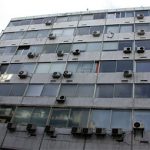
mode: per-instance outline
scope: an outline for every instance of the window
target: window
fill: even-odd
[[[41,84],[30,84],[28,87],[26,94],[26,96],[40,96],[43,89],[43,86],[45,85]]]
[[[73,109],[72,108],[71,113],[68,126],[71,127],[87,127],[87,123],[88,119],[89,111],[88,109]]]
[[[124,72],[126,70],[133,70],[133,61],[131,60],[119,60],[118,59],[117,64],[116,72]]]
[[[62,22],[66,22],[68,18],[68,16],[59,16],[61,17],[57,17],[56,21],[57,23]]]
[[[79,16],[69,16],[68,21],[78,21],[79,20]]]
[[[77,84],[62,84],[59,92],[59,96],[66,96],[71,97],[75,97],[77,86]]]
[[[32,24],[42,24],[44,18],[35,18],[37,19],[33,19],[31,23]]]
[[[30,46],[28,45],[24,46],[19,46],[17,50],[16,55],[27,55],[30,48]]]
[[[90,27],[79,27],[81,28],[77,28],[77,29],[76,32],[77,30],[76,35],[88,35],[90,30]]]
[[[106,14],[104,13],[96,13],[98,14],[94,14],[94,19],[105,19],[106,18]]]
[[[50,124],[51,125],[55,127],[62,127],[60,128],[64,127],[67,127],[68,122],[69,118],[69,111],[71,110],[67,109],[54,108],[51,115]]]
[[[150,61],[136,61],[136,72],[150,72]]]
[[[20,69],[22,64],[10,64],[10,65],[7,72],[9,74],[17,74],[18,73]]]
[[[51,67],[51,63],[39,63],[36,69],[35,73],[49,73],[50,67]]]
[[[19,124],[28,124],[30,120],[33,109],[32,107],[18,107],[15,113],[15,115],[13,119],[13,122]]]
[[[71,44],[59,44],[57,50],[58,51],[63,51],[65,53],[69,53],[71,48]]]
[[[44,46],[44,50],[43,53],[55,53],[56,52],[57,44],[47,44]]]
[[[76,43],[72,45],[72,50],[74,50],[78,49],[83,52],[86,51],[86,43]]]
[[[46,108],[42,107],[44,108],[37,107],[39,108],[34,108],[33,112],[32,113],[31,120],[30,118],[30,123],[34,124],[38,126],[45,126],[47,121],[50,109],[48,108]]]
[[[135,45],[136,49],[138,47],[144,47],[145,50],[150,50],[150,43],[149,45],[150,41],[150,40],[137,40],[139,41],[135,41]]]
[[[27,19],[25,20],[15,20],[10,22],[8,26],[10,27],[15,26],[28,25],[30,24],[31,20]]]
[[[93,19],[93,15],[91,14],[87,15],[89,14],[85,15],[83,15],[81,16],[81,20],[92,20]]]
[[[50,22],[50,20],[53,24],[55,20],[55,17],[46,17],[48,18],[44,18],[43,23]]]
[[[84,61],[86,62],[69,62],[67,66],[67,69],[65,69],[74,73],[92,73],[96,72],[96,64],[93,62],[88,62]]]
[[[147,23],[148,24],[144,23],[146,24],[142,23],[144,24],[135,24],[135,31],[144,30],[146,32],[150,32],[150,25]]]
[[[1,64],[0,67],[0,73],[3,74],[5,73],[8,67],[8,64]]]
[[[12,88],[10,94],[10,96],[23,96],[24,93],[26,89],[27,85],[28,84],[12,84]]]
[[[57,36],[62,36],[63,32],[63,29],[54,29],[53,28],[52,33]]]
[[[150,121],[150,111],[148,110],[136,110],[138,111],[134,111],[134,122],[141,122],[139,123],[144,124],[144,132],[146,130],[150,130],[150,125],[149,127]]]
[[[8,46],[6,47],[0,47],[0,55],[13,55],[15,52],[17,48],[16,46]]]
[[[90,34],[91,34],[95,31],[100,31],[100,33],[103,33],[103,30],[104,26],[92,26],[90,29]]]
[[[103,51],[111,51],[118,50],[118,42],[104,42],[103,45]]]
[[[100,84],[102,85],[97,85],[96,92],[96,97],[99,98],[112,98],[113,96],[114,89],[114,85],[112,84]]]
[[[119,25],[115,25],[111,26],[106,26],[105,34],[106,33],[119,33]]]
[[[131,47],[131,50],[133,50],[133,41],[119,41],[119,43],[118,50],[119,50],[123,51],[125,47]]]
[[[110,127],[110,121],[111,111],[109,110],[99,110],[93,109],[91,113],[89,124],[89,127],[92,128],[105,128],[109,129]]]
[[[58,89],[59,85],[57,84],[48,84],[44,85],[44,86],[41,96],[46,96],[55,97],[57,94]]]
[[[120,28],[120,33],[128,33],[133,32],[133,25],[121,25]]]
[[[29,73],[33,73],[36,65],[35,63],[25,63],[27,64],[22,64],[21,67],[22,68],[18,71],[24,70],[22,71],[27,71]]]
[[[138,11],[135,11],[135,15],[137,16],[139,14],[143,14],[145,16],[149,16],[149,11],[147,10],[142,10]]]
[[[124,14],[126,14],[126,18],[129,17],[134,17],[134,13],[132,11],[128,11]]]
[[[116,13],[114,12],[112,13],[107,13],[107,19],[115,19],[116,17]]]
[[[97,42],[93,43],[87,43],[87,47],[86,50],[87,52],[91,52],[100,51],[101,49],[101,43],[95,43]]]
[[[150,91],[149,93],[150,89],[150,84],[135,84],[135,98],[150,98]]]
[[[11,87],[13,87],[9,84],[0,84],[0,96],[9,96],[10,90],[11,92]]]
[[[73,36],[74,34],[74,29],[72,28],[68,29],[70,28],[66,29],[64,29],[63,32],[63,34],[61,35],[66,36]]]
[[[128,98],[132,97],[132,84],[116,84],[115,87],[114,97],[121,98]]]
[[[127,129],[131,129],[131,111],[125,110],[113,110],[112,113],[111,124],[111,128],[118,128]]]
[[[6,33],[2,34],[1,39],[2,40],[9,40],[22,39],[24,35],[24,32],[20,32],[22,31],[18,32]]]
[[[40,30],[41,31],[38,31],[36,39],[37,38],[47,38],[49,34],[49,30]]]
[[[115,72],[116,68],[116,61],[112,61],[114,60],[110,61],[101,61],[100,64],[100,72]]]

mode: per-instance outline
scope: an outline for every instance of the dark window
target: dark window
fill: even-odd
[[[136,72],[150,72],[150,61],[136,61]]]
[[[54,108],[52,112],[51,118],[50,121],[50,125],[51,125],[55,127],[62,127],[60,128],[64,127],[67,127],[68,122],[69,118],[69,109],[62,109]]]
[[[30,48],[30,46],[28,45],[24,46],[19,46],[17,50],[16,55],[27,55],[28,52]]]
[[[127,11],[126,13],[126,17],[134,17],[134,13],[131,11]]]
[[[11,21],[8,26],[15,26],[28,25],[30,24],[31,20],[18,20],[16,21]]]
[[[136,17],[138,14],[143,14],[145,16],[149,16],[149,11],[147,10],[139,10],[141,11],[136,11],[135,13]]]
[[[150,41],[150,40],[138,40],[140,41],[135,41],[135,45],[136,49],[138,47],[144,47],[145,50],[150,50],[150,43],[149,45]]]
[[[10,64],[10,65],[7,72],[9,74],[17,74],[18,73],[20,69],[22,64]]]
[[[94,19],[105,19],[106,18],[106,14],[104,13],[96,13],[98,14],[94,14]]]
[[[79,20],[79,16],[75,16],[77,15],[73,16],[69,16],[68,21],[78,21]]]
[[[71,46],[71,44],[59,44],[57,50],[58,51],[64,51],[62,52],[66,53],[70,52]]]
[[[27,84],[13,84],[12,87],[12,89],[10,93],[10,96],[23,96],[24,93],[27,86]]]
[[[119,41],[119,46],[118,50],[124,50],[125,47],[131,47],[132,50],[133,48],[133,41]]]
[[[59,85],[57,84],[46,84],[43,89],[41,96],[48,96],[55,97],[56,96]]]
[[[0,47],[0,55],[13,55],[15,52],[17,48],[16,46],[8,46],[6,47]]]
[[[112,84],[108,84],[104,85],[106,84],[100,84],[102,85],[97,85],[96,93],[96,97],[99,98],[112,98],[113,96],[114,85]]]
[[[146,32],[150,32],[150,24],[146,23],[142,23],[144,24],[135,24],[135,31],[144,30]]]
[[[45,18],[36,18],[38,19],[33,19],[31,23],[32,24],[42,24],[42,23],[44,19]]]
[[[81,28],[77,28],[76,36],[77,35],[88,35],[90,30],[90,27],[79,27]]]
[[[100,33],[103,33],[103,28],[105,27],[101,26],[92,26],[90,29],[90,34],[91,34],[95,31],[100,31]]]
[[[9,96],[10,91],[12,87],[10,84],[0,84],[0,96]]]
[[[44,46],[44,53],[55,53],[56,52],[57,44],[48,44]]]
[[[116,68],[116,61],[104,61],[100,62],[100,72],[115,72]]]
[[[1,64],[0,69],[0,73],[3,74],[6,72],[8,65],[9,64]]]
[[[117,63],[117,67],[116,72],[122,72],[126,70],[133,70],[133,61],[128,60],[126,61],[122,60],[118,60]]]
[[[135,98],[150,98],[150,84],[135,84]]]
[[[59,22],[57,23],[62,22],[66,22],[68,18],[68,16],[61,16],[56,18],[56,22]]]
[[[114,97],[123,98],[128,98],[132,97],[132,84],[116,84],[115,87]]]

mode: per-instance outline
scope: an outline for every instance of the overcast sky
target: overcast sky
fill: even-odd
[[[48,14],[59,13],[71,12],[78,11],[86,11],[87,7],[90,10],[112,9],[117,8],[136,7],[146,6],[146,7],[150,6],[150,0],[0,0],[0,33],[1,31],[1,30],[5,29],[6,25],[7,25],[11,18],[38,15]]]

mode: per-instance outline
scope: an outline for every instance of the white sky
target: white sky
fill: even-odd
[[[143,6],[147,7],[150,6],[150,0],[0,0],[0,33],[1,31],[1,30],[5,29],[6,25],[7,25],[11,18],[38,15],[50,14],[57,13],[62,13],[78,11],[86,11],[87,7],[90,10],[112,9],[116,8],[120,8],[139,7]]]

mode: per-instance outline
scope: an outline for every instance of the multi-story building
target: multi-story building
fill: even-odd
[[[105,150],[142,150],[150,150],[150,8],[131,8],[129,9],[124,9],[70,13],[19,18],[12,19],[0,37],[0,70],[1,74],[0,81],[0,148],[4,150]]]

